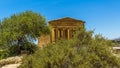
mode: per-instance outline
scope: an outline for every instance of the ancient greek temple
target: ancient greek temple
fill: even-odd
[[[72,18],[66,17],[64,18],[63,18],[55,20],[49,21],[49,25],[51,28],[51,34],[50,35],[46,35],[39,38],[38,44],[40,47],[45,44],[49,43],[53,43],[57,42],[57,40],[63,39],[67,39],[68,40],[73,37],[77,27],[78,27],[78,25],[84,26],[84,24],[85,22],[81,20],[77,20]]]

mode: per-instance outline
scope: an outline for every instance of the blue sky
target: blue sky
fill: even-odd
[[[120,0],[0,0],[0,19],[2,20],[3,18],[8,17],[13,14],[21,12],[28,10],[31,10],[39,13],[44,16],[47,20],[47,21],[60,18],[66,17],[70,17],[75,18],[80,20],[84,20],[86,22],[85,26],[86,25],[87,30],[95,29],[95,34],[99,34],[100,33],[104,36],[109,39],[112,39],[120,37],[120,5]]]

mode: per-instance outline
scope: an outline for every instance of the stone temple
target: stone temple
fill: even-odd
[[[46,44],[51,43],[55,43],[57,40],[62,39],[68,39],[68,40],[74,36],[74,31],[75,33],[77,26],[78,28],[78,25],[84,26],[84,24],[85,22],[81,20],[74,19],[69,17],[65,17],[65,18],[58,19],[56,20],[52,20],[48,22],[50,27],[51,27],[51,34],[49,35],[45,35],[38,38],[38,45],[41,47]]]

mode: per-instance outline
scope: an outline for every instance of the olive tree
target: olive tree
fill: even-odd
[[[0,37],[2,37],[1,40],[2,40],[2,44],[0,45],[9,46],[18,46],[14,49],[18,50],[16,52],[20,53],[21,47],[26,46],[29,44],[30,46],[30,44],[34,45],[33,43],[36,39],[37,41],[37,38],[44,34],[48,34],[50,33],[49,28],[47,25],[45,18],[38,13],[37,13],[30,11],[26,11],[21,13],[15,14],[9,17],[2,20],[1,23],[0,33]]]

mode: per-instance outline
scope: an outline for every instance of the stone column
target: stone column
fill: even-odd
[[[55,31],[54,33],[55,28],[52,28],[52,39],[51,37],[52,44],[55,40]]]
[[[55,32],[55,43],[57,41],[58,37],[58,31],[57,33],[58,29],[56,27]]]
[[[62,35],[64,35],[63,30],[62,28],[61,31],[61,38],[65,37]]]
[[[68,41],[70,38],[70,33],[69,29],[67,29],[68,37]]]

